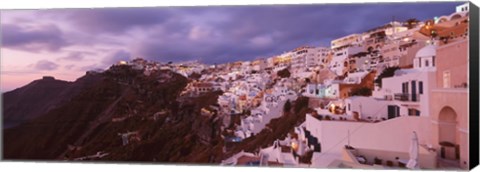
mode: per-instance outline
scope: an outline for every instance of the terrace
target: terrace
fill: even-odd
[[[405,169],[407,163],[409,159],[409,154],[407,149],[405,152],[400,152],[385,150],[379,150],[358,148],[354,148],[350,146],[346,146],[343,148],[342,157],[344,162],[348,162],[351,166],[365,168],[374,168],[401,169]],[[419,151],[418,161],[420,169],[433,169],[437,168],[437,159],[436,154],[434,150],[430,150],[420,146]]]

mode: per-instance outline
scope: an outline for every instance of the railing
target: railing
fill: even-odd
[[[401,93],[396,93],[398,94],[394,94],[394,98],[395,100],[404,101],[414,102],[418,102],[420,98],[420,95],[419,94],[415,94]]]

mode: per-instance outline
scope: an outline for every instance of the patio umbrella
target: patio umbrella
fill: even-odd
[[[406,165],[407,168],[412,169],[418,169],[418,159],[419,149],[418,138],[416,133],[414,130],[412,137],[411,143],[410,145],[409,156],[410,158],[407,164]]]

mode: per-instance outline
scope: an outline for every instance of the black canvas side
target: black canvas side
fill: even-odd
[[[469,168],[472,169],[477,166],[478,166],[479,162],[479,123],[480,125],[479,116],[479,53],[479,8],[474,4],[470,1],[469,12],[469,37],[470,35],[469,50],[470,61],[469,65],[470,71],[470,76],[469,80],[470,84],[469,90],[470,104],[470,118],[469,122],[470,130],[470,137],[469,141],[470,153],[470,161]]]

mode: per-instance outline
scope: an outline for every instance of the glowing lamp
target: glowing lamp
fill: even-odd
[[[298,144],[296,142],[292,142],[291,144],[291,148],[296,151],[298,148]]]

